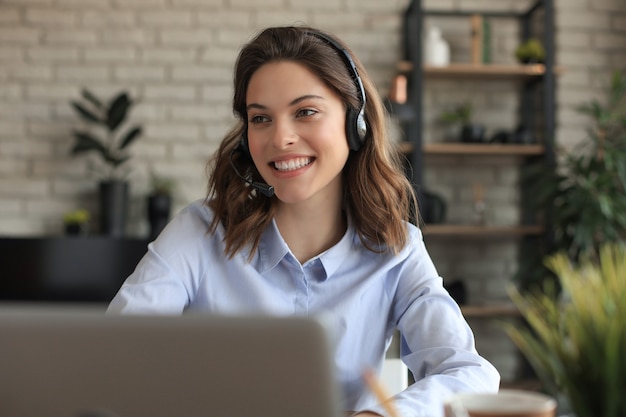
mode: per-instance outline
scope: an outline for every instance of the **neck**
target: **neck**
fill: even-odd
[[[301,264],[334,246],[343,236],[347,228],[347,221],[340,205],[333,207],[326,207],[322,209],[309,210],[301,207],[281,207],[275,217],[277,226],[284,240]]]

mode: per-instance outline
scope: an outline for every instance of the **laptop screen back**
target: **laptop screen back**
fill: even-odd
[[[302,318],[188,316],[170,317],[107,316],[94,312],[40,311],[18,312],[0,309],[0,370],[0,414],[4,417],[194,417],[201,416],[249,417],[256,416],[289,417],[338,417],[338,400],[328,347],[323,328],[315,321]]]

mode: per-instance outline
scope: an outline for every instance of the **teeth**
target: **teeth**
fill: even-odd
[[[275,168],[280,171],[290,171],[298,169],[303,167],[311,163],[311,158],[300,157],[302,158],[295,158],[290,160],[284,161],[278,161],[274,163]]]

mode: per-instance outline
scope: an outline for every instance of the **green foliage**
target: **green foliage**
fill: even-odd
[[[79,209],[74,211],[66,213],[63,218],[65,224],[82,224],[87,223],[90,219],[90,212],[85,209]]]
[[[134,102],[130,98],[126,92],[121,92],[106,104],[86,88],[82,92],[81,101],[72,101],[71,104],[73,108],[82,119],[89,124],[90,128],[86,130],[74,131],[75,142],[71,150],[72,156],[90,152],[94,152],[98,154],[105,169],[99,173],[105,179],[118,179],[124,176],[121,166],[131,158],[127,148],[142,134],[142,128],[137,126],[121,129]]]
[[[539,40],[535,38],[530,38],[525,42],[518,46],[515,51],[515,55],[517,59],[521,62],[525,63],[530,62],[535,62],[540,63],[544,61],[545,57],[545,50],[543,46]]]
[[[172,195],[176,186],[176,181],[172,178],[158,175],[151,171],[150,179],[151,189],[151,194],[154,195],[160,194],[161,195]]]
[[[528,188],[531,204],[545,212],[554,231],[554,247],[548,252],[566,251],[572,260],[583,254],[595,254],[601,243],[623,241],[626,237],[626,76],[620,72],[614,72],[605,102],[593,100],[578,107],[580,112],[591,117],[593,123],[588,132],[588,140],[581,143],[576,151],[565,155],[559,168],[547,167],[540,165],[530,167],[524,174],[523,180]]]
[[[559,279],[562,291],[560,296],[556,296],[554,287],[545,287],[543,291],[529,292],[523,295],[515,289],[510,296],[528,323],[528,328],[517,326],[511,323],[505,324],[507,333],[527,358],[546,387],[556,395],[563,393],[576,417],[624,417],[626,413],[626,402],[623,397],[626,381],[626,245],[614,243],[600,246],[597,257],[580,256],[578,265],[573,263],[565,252],[551,256],[546,263]]]
[[[454,124],[467,125],[471,124],[472,119],[472,115],[473,109],[471,103],[467,102],[457,106],[451,110],[444,112],[439,116],[438,121],[444,124]]]

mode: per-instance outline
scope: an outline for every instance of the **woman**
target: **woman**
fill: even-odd
[[[188,310],[223,314],[234,313],[323,316],[330,319],[338,374],[346,410],[355,410],[358,416],[386,415],[364,385],[361,373],[366,367],[379,370],[395,329],[402,333],[402,357],[417,381],[395,398],[401,416],[440,416],[444,399],[454,391],[497,391],[499,379],[496,369],[476,353],[473,335],[454,300],[446,292],[424,246],[420,230],[408,222],[416,199],[402,168],[400,158],[386,134],[385,113],[380,99],[364,68],[345,45],[328,35],[307,27],[267,28],[241,50],[235,67],[233,109],[241,122],[224,138],[212,161],[208,197],[187,207],[165,228],[111,303],[108,311],[130,313],[181,313]]]

